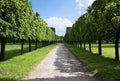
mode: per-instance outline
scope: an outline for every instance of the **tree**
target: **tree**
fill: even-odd
[[[84,30],[85,34],[85,39],[89,44],[89,51],[92,52],[91,46],[91,42],[95,40],[96,40],[96,36],[95,32],[96,30],[95,23],[93,17],[89,11],[88,13],[86,13],[85,26],[85,32]]]
[[[32,7],[29,1],[27,0],[1,0],[0,3],[0,33],[1,45],[1,49],[0,60],[4,60],[5,53],[5,49],[6,39],[10,41],[11,39],[14,40],[21,40],[21,54],[23,53],[23,49],[24,41],[29,41],[29,51],[31,51],[31,41],[36,41],[36,45],[35,48],[36,46],[35,50],[37,47],[37,43],[44,40],[48,40],[46,38],[46,29],[47,25],[45,21],[41,18],[40,19],[40,15],[38,13],[34,13],[32,9]],[[55,33],[51,32],[52,34],[52,35],[56,36]]]
[[[46,36],[46,42],[50,43],[51,42],[56,41],[56,35],[54,31],[49,27],[47,27]]]
[[[107,31],[107,33],[110,38],[109,33],[110,31],[111,33],[112,31],[111,36],[114,36],[115,44],[115,60],[118,61],[119,61],[119,45],[120,31],[120,12],[119,14],[120,10],[120,1],[116,2],[115,1],[113,2],[109,2],[105,7],[104,16],[107,23],[106,24],[106,30],[109,31],[108,33]]]
[[[115,41],[115,60],[118,61],[119,59],[119,48],[120,32],[120,1],[118,0],[95,0],[93,4],[88,8],[88,12],[80,16],[76,22],[74,24],[69,32],[66,32],[65,38],[63,39],[67,39],[67,41],[75,39],[76,40],[78,40],[84,42],[84,50],[85,48],[85,43],[88,42],[89,42],[89,49],[91,53],[91,42],[94,41],[98,40],[99,48],[98,46],[98,51],[99,55],[102,55],[102,40],[111,40],[111,39]],[[69,38],[74,37],[71,39]],[[76,32],[78,33],[75,33]]]
[[[35,49],[37,49],[38,42],[41,41],[45,40],[46,30],[46,22],[40,18],[40,16],[36,11],[34,19],[34,23],[35,33],[34,31],[35,35]]]
[[[18,31],[17,29],[18,35],[18,39],[22,40],[21,41],[21,56],[23,53],[23,49],[24,41],[29,39],[30,34],[31,32],[30,28],[30,24],[27,22],[31,20],[31,18],[29,16],[29,11],[28,13],[29,9],[29,6],[30,8],[28,0],[21,0],[23,1],[18,1],[16,5],[17,7],[16,6],[17,10],[16,15],[16,20]]]
[[[6,38],[11,37],[16,35],[16,31],[13,30],[16,28],[11,27],[15,25],[15,18],[14,20],[15,16],[15,12],[14,11],[16,10],[15,6],[15,2],[12,0],[7,1],[1,0],[0,3],[0,31],[1,45],[1,49],[0,60],[4,60],[5,52],[5,50]]]

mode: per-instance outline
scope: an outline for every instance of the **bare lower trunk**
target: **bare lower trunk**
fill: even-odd
[[[100,39],[98,42],[99,46],[98,47],[98,51],[99,55],[102,55],[102,44]]]
[[[22,38],[21,43],[21,56],[23,54],[23,50],[24,40]]]
[[[37,40],[36,38],[35,45],[35,50],[37,50]]]
[[[5,58],[5,49],[6,39],[7,38],[3,37],[1,39],[1,50],[0,59],[2,62]]]
[[[82,42],[80,42],[80,48],[82,48]]]
[[[86,51],[86,43],[84,41],[84,48]]]
[[[115,43],[115,60],[118,61],[119,61],[119,32],[116,32]]]
[[[31,40],[29,38],[29,53],[31,50]]]
[[[89,41],[89,51],[92,52],[91,45],[91,41]]]

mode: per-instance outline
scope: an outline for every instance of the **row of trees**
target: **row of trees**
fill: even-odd
[[[54,30],[53,32],[53,28],[51,28],[47,27],[47,26],[46,22],[42,19],[38,13],[33,11],[30,3],[28,0],[1,0],[0,3],[0,31],[1,47],[0,60],[4,60],[5,52],[5,45],[8,39],[12,41],[18,40],[21,41],[21,55],[23,52],[23,46],[25,41],[28,41],[29,43],[29,51],[31,51],[31,42],[33,42],[34,41],[36,46],[35,46],[37,50],[37,43],[40,42],[46,41],[47,42],[52,42],[56,40],[56,35]]]
[[[89,44],[89,48],[90,52],[92,52],[91,47],[91,42],[93,42],[98,41],[99,47],[98,46],[99,51],[99,55],[103,54],[102,53],[102,48],[101,50],[102,45],[100,44],[102,44],[102,40],[108,40],[106,41],[113,40],[115,44],[115,60],[118,61],[119,61],[119,46],[120,30],[120,0],[95,0],[93,4],[89,7],[86,13],[79,17],[77,21],[73,24],[72,28],[68,29],[68,31],[66,33],[64,40],[68,42],[80,43],[81,48],[82,47],[82,43],[84,43],[84,49],[86,48],[85,45],[86,42],[90,43]]]

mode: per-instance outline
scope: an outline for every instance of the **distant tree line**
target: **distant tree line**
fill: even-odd
[[[120,0],[95,0],[93,4],[89,7],[88,8],[87,12],[79,17],[77,21],[73,24],[72,28],[68,28],[68,29],[64,38],[65,41],[69,43],[80,44],[81,49],[82,47],[82,43],[84,43],[84,50],[85,48],[86,50],[86,46],[85,44],[88,43],[89,43],[89,51],[92,52],[91,47],[91,42],[99,41],[98,42],[99,46],[98,49],[99,49],[98,51],[99,55],[102,55],[102,41],[104,40],[108,41],[110,40],[114,41],[115,45],[115,60],[118,61],[119,61],[119,47],[120,31]]]

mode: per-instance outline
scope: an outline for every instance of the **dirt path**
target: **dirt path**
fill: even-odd
[[[34,69],[30,72],[28,76],[21,81],[100,81],[98,80],[89,72],[88,71],[84,65],[76,59],[66,47],[62,44],[58,44],[46,57],[44,60],[34,67]]]

